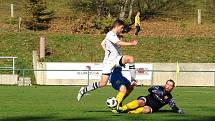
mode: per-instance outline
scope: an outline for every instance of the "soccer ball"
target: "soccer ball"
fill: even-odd
[[[107,97],[106,103],[109,108],[113,108],[117,106],[117,101],[115,97],[109,97],[108,99]]]

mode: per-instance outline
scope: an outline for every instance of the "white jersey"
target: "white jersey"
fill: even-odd
[[[105,39],[103,40],[101,44],[103,48],[105,51],[105,56],[103,62],[104,63],[108,63],[105,61],[112,61],[116,60],[117,57],[120,56],[119,48],[116,43],[119,41],[120,41],[116,34],[111,31],[109,31],[106,35]]]

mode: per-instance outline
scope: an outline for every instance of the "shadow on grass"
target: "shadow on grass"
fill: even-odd
[[[166,112],[171,113],[175,113],[171,110],[160,110],[155,113],[168,113]]]
[[[206,117],[198,119],[195,120],[204,121],[215,121],[215,116],[209,116],[207,117],[206,115]]]
[[[82,117],[78,118],[73,118],[63,119],[63,121],[110,121],[107,119],[101,119],[97,117]]]
[[[203,117],[200,118],[198,117],[192,118],[190,120],[190,118],[176,119],[173,120],[176,121],[215,121],[215,116],[207,116]],[[169,121],[173,121],[171,120],[166,120]]]
[[[100,113],[109,112],[113,114],[110,116],[122,116],[120,115],[125,113],[112,113],[111,111],[105,110],[94,110],[92,111],[85,111],[88,112],[93,112]]]
[[[215,116],[200,116],[202,117],[197,116],[193,117],[194,116],[190,117],[192,116],[186,114],[182,115],[181,115],[179,119],[179,117],[175,118],[174,117],[174,121],[215,121]],[[172,119],[170,120],[165,120],[168,121],[172,121]]]
[[[102,110],[95,110],[91,111],[85,111],[88,112],[110,112],[112,111]]]
[[[53,116],[24,116],[22,117],[9,117],[3,118],[1,119],[0,117],[0,121],[95,121],[99,120],[106,121],[110,121],[107,119],[98,119],[98,117],[78,117],[63,119],[57,118]]]
[[[22,117],[8,117],[1,119],[0,120],[1,121],[41,121],[54,119],[54,117],[50,116],[24,116]]]

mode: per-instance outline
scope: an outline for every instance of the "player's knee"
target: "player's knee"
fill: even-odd
[[[129,63],[133,63],[134,61],[134,57],[133,56],[129,56]]]
[[[107,85],[107,82],[100,82],[100,87],[103,87]]]
[[[137,100],[137,101],[139,105],[140,106],[144,106],[145,105],[145,101],[143,100]]]
[[[103,87],[107,85],[107,82],[105,81],[100,81],[99,83],[100,87]]]
[[[127,93],[127,89],[126,86],[122,85],[121,84],[119,91],[125,93]]]
[[[109,75],[102,75],[102,78],[99,83],[100,87],[102,87],[106,86],[108,81]]]
[[[148,106],[144,106],[143,113],[152,113],[152,108]]]
[[[124,56],[123,57],[123,62],[124,64],[129,63],[133,63],[134,62],[134,58],[135,57],[126,55]]]
[[[132,56],[128,56],[128,63],[134,63],[134,57]]]

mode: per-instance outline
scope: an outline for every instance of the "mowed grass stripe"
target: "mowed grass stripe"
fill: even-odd
[[[174,98],[178,106],[184,110],[186,114],[184,115],[180,115],[167,111],[170,110],[169,106],[164,107],[161,112],[146,115],[114,114],[106,107],[105,102],[106,98],[111,96],[115,96],[117,92],[113,90],[110,86],[90,93],[90,94],[85,96],[81,102],[76,102],[76,96],[80,86],[36,86],[28,87],[6,86],[0,86],[0,105],[1,103],[0,110],[1,117],[0,119],[4,121],[17,120],[28,121],[26,120],[49,121],[59,121],[72,120],[70,121],[79,120],[86,120],[91,121],[95,120],[100,121],[102,120],[107,121],[114,120],[112,121],[122,120],[126,121],[133,120],[145,120],[149,121],[158,120],[162,121],[181,120],[193,120],[197,121],[208,120],[212,120],[215,116],[214,112],[215,110],[215,104],[213,103],[215,100],[214,95],[215,88],[211,87],[176,87],[173,92]],[[137,87],[132,93],[125,101],[124,103],[128,102],[136,98],[141,95],[148,95],[147,88],[149,87]]]

